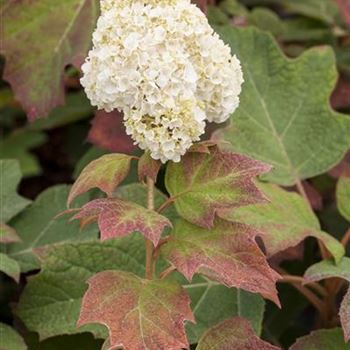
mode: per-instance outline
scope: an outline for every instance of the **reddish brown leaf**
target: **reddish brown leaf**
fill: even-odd
[[[279,275],[273,270],[269,266],[264,255],[259,248],[254,238],[259,232],[246,225],[237,223],[231,223],[223,220],[217,219],[214,228],[208,230],[193,225],[184,220],[177,221],[173,230],[170,241],[161,248],[163,254],[188,280],[192,280],[194,273],[201,273],[229,287],[235,287],[244,289],[248,291],[261,294],[279,305],[279,302],[275,285]]]
[[[126,350],[147,349],[160,349],[175,350],[189,347],[184,328],[185,319],[194,322],[193,315],[189,305],[190,299],[181,286],[175,282],[142,279],[132,274],[119,271],[105,271],[94,276],[88,281],[89,288],[83,299],[80,317],[78,322],[79,326],[90,323],[101,323],[109,328],[110,343],[106,350],[110,350],[116,347],[122,347]]]
[[[262,340],[256,336],[253,329],[248,321],[241,317],[236,317],[224,321],[206,331],[203,335],[198,344],[196,350],[273,350],[281,349]]]
[[[189,152],[185,155],[180,163],[169,163],[167,168],[165,181],[167,189],[174,199],[175,206],[179,214],[187,220],[197,225],[208,228],[212,227],[215,215],[224,209],[239,207],[254,203],[265,202],[266,198],[259,190],[253,182],[253,177],[271,170],[270,166],[259,161],[253,160],[245,156],[227,151],[218,150],[218,147],[210,147],[210,154]]]
[[[198,6],[204,13],[207,13],[207,10],[208,0],[192,0],[192,2]]]
[[[78,219],[82,220],[82,225],[84,226],[97,219],[101,234],[101,239],[104,240],[112,238],[124,236],[136,231],[141,233],[146,237],[153,242],[156,247],[163,231],[166,226],[172,226],[169,220],[156,212],[145,208],[135,203],[129,202],[116,198],[105,198],[93,200],[82,207],[82,209],[71,219]]]
[[[144,153],[139,160],[138,165],[138,173],[139,181],[144,183],[146,178],[149,177],[154,181],[152,182],[156,182],[158,173],[161,167],[161,162],[158,160],[153,159],[150,155],[150,152],[146,151]]]
[[[342,177],[340,176],[350,177],[350,150],[344,157],[342,161],[339,164],[329,171],[329,174],[334,177],[337,178]]]
[[[335,0],[336,4],[337,4],[341,14],[343,18],[345,23],[350,30],[350,1],[348,0]]]
[[[93,188],[98,188],[109,196],[111,196],[116,187],[121,183],[128,174],[130,169],[130,161],[134,157],[123,154],[107,154],[92,162],[85,167],[72,187],[67,201],[68,205],[78,196],[83,193],[84,193]]]
[[[11,243],[20,242],[21,240],[14,229],[5,224],[1,223],[0,224],[0,243]]]
[[[191,147],[188,151],[188,152],[201,153],[205,153],[210,154],[210,148],[218,145],[217,144],[215,141],[207,140],[208,141],[204,141],[196,143],[193,145]]]
[[[4,77],[11,85],[17,98],[22,104],[28,115],[29,119],[33,120],[38,117],[46,116],[52,108],[64,103],[64,81],[63,76],[64,68],[70,63],[79,68],[91,44],[91,37],[98,14],[98,0],[81,0],[61,1],[43,0],[39,1],[23,0],[21,1],[9,1],[2,7],[1,18],[4,23],[1,33],[2,42],[1,51],[6,58]]]
[[[340,76],[337,83],[336,87],[331,97],[331,103],[333,108],[336,109],[341,109],[350,107],[350,80]]]
[[[133,143],[132,139],[126,134],[125,127],[123,123],[123,117],[121,113],[116,110],[114,112],[108,113],[104,111],[97,111],[95,117],[91,122],[92,126],[89,132],[88,137],[88,141],[101,148],[112,152],[123,153],[131,154],[137,147]]]

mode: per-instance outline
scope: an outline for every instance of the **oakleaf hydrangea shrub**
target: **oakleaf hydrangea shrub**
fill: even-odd
[[[13,307],[0,312],[6,316],[0,326],[0,349],[164,350],[189,349],[206,350],[349,349],[350,329],[349,304],[350,261],[346,251],[350,238],[350,164],[347,152],[350,147],[350,117],[345,113],[335,112],[329,102],[333,91],[332,105],[349,111],[341,80],[342,94],[333,92],[337,76],[336,62],[341,72],[347,71],[346,47],[350,33],[341,17],[346,8],[329,0],[318,3],[312,0],[273,2],[254,1],[126,0],[36,0],[35,2],[11,1],[3,5],[4,41],[1,50],[6,58],[4,76],[31,120],[46,114],[63,100],[65,87],[67,97],[66,106],[55,109],[49,117],[17,130],[0,144],[0,210],[0,279],[5,282],[0,292],[14,289],[18,292],[11,300]],[[70,135],[66,145],[72,159],[79,154],[79,134],[93,110],[97,112],[91,129],[97,144],[113,144],[113,151],[92,147],[75,166],[73,185],[62,184],[48,188],[31,201],[22,195],[27,183],[20,180],[43,167],[27,148],[46,144],[45,133],[53,140],[54,158],[63,163],[62,155],[56,147],[60,132]],[[335,47],[309,48],[324,35]],[[49,148],[35,154],[46,159]],[[40,180],[47,179],[47,168]]]

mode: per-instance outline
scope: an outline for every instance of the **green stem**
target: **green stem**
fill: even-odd
[[[148,280],[153,278],[153,244],[149,239],[145,238],[146,252],[146,261],[145,272],[145,276]],[[154,183],[152,179],[148,177],[147,180],[147,208],[151,210],[154,210]]]

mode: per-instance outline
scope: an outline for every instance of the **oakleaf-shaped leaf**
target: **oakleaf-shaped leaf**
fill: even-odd
[[[341,328],[335,328],[333,329],[323,329],[312,332],[310,334],[303,337],[299,338],[296,342],[289,350],[350,350],[350,344],[345,344]]]
[[[0,160],[0,175],[2,186],[0,186],[0,200],[1,206],[0,211],[1,222],[5,223],[15,216],[27,206],[29,205],[30,201],[18,195],[16,191],[21,178],[21,173],[18,161],[16,160]]]
[[[161,167],[161,162],[152,158],[149,151],[145,151],[144,153],[139,160],[138,165],[138,173],[139,181],[145,183],[146,178],[149,177],[155,182],[156,182],[158,173]]]
[[[177,220],[169,242],[162,246],[161,250],[164,257],[170,261],[189,281],[195,273],[201,273],[229,287],[234,287],[241,288],[254,293],[259,293],[279,305],[279,302],[275,285],[279,275],[269,267],[265,257],[255,241],[255,236],[259,233],[247,225],[229,222],[217,219],[215,226],[211,229],[204,229],[193,225],[184,220]]]
[[[317,281],[328,278],[336,277],[344,279],[350,282],[350,258],[344,257],[337,266],[332,261],[324,260],[318,263],[311,266],[305,273],[305,277],[307,281],[312,282]],[[345,295],[341,304],[339,312],[340,318],[346,341],[350,341],[350,287],[348,291]]]
[[[68,64],[73,64],[79,68],[91,44],[91,38],[99,10],[97,0],[80,0],[58,1],[45,0],[39,1],[23,0],[25,1],[10,1],[3,6],[1,14],[4,24],[1,34],[2,39],[1,52],[6,56],[6,64],[4,74],[4,78],[11,84],[16,96],[23,106],[31,120],[46,116],[52,108],[64,103],[64,89],[62,76],[65,68]]]
[[[53,245],[40,252],[41,265],[42,269],[40,273],[29,278],[16,309],[16,313],[25,324],[28,329],[39,333],[40,339],[44,339],[63,334],[73,334],[91,331],[99,338],[106,338],[105,327],[89,326],[78,328],[76,324],[79,317],[82,298],[87,289],[86,280],[99,272],[112,269],[119,269],[132,272],[144,277],[145,271],[144,263],[145,259],[144,240],[140,235],[133,235],[115,240],[68,243]]]
[[[325,172],[341,160],[350,145],[350,120],[349,116],[334,112],[329,106],[329,99],[336,82],[337,74],[334,54],[331,48],[321,47],[310,49],[296,59],[289,59],[284,55],[271,35],[253,28],[242,29],[225,26],[217,29],[223,40],[229,44],[242,63],[245,81],[240,99],[239,107],[232,117],[231,126],[219,133],[225,140],[230,141],[234,150],[273,165],[273,170],[265,176],[269,181],[286,186],[293,185],[301,179],[309,178]]]
[[[342,215],[343,217],[349,221],[350,221],[350,177],[341,177],[338,181],[336,190],[337,204],[339,211]]]
[[[14,229],[5,224],[1,224],[0,222],[0,243],[11,243],[18,242],[21,240]]]
[[[57,218],[55,217],[66,208],[66,202],[70,187],[65,185],[59,185],[50,188],[41,193],[36,199],[34,203],[17,216],[11,221],[11,225],[16,231],[21,240],[20,242],[10,244],[6,246],[6,253],[20,264],[22,272],[26,272],[40,268],[40,264],[34,253],[35,250],[56,243],[62,243],[68,241],[76,241],[89,240],[98,238],[98,230],[95,224],[82,233],[78,223],[67,223],[67,219],[63,217]],[[81,204],[88,199],[87,195],[77,200],[77,205]]]
[[[157,245],[164,229],[167,226],[171,227],[171,222],[165,217],[152,210],[147,209],[137,204],[116,198],[104,198],[91,201],[82,207],[81,210],[71,219],[80,219],[83,225],[97,219],[101,234],[101,240],[124,236],[136,231],[141,233],[147,238],[152,241],[155,246]]]
[[[265,350],[278,350],[279,348],[268,343],[262,340],[256,336],[249,322],[245,319],[241,317],[238,317],[226,320],[213,327],[206,332],[200,340],[196,349],[197,350],[246,350],[250,349]]]
[[[227,220],[249,224],[263,232],[262,237],[268,255],[271,256],[288,248],[295,246],[307,237],[310,236],[320,239],[338,262],[344,254],[344,248],[342,244],[330,235],[322,231],[317,218],[309,206],[301,196],[295,193],[284,190],[276,185],[260,183],[259,187],[270,201],[269,203],[251,205],[232,210],[228,210],[220,214],[221,217]]]
[[[3,350],[24,350],[28,349],[23,339],[14,329],[7,325],[2,323],[0,323],[0,349]]]
[[[84,193],[93,188],[98,188],[109,196],[112,196],[113,192],[116,188],[125,178],[128,174],[130,169],[130,162],[133,157],[125,154],[107,154],[93,161],[85,167],[71,189],[67,202],[69,206],[74,199],[81,194]]]
[[[254,203],[265,202],[265,198],[256,187],[252,180],[256,176],[270,170],[270,166],[241,155],[230,152],[222,151],[215,147],[211,147],[211,154],[190,152],[185,155],[180,163],[169,163],[166,172],[165,180],[167,189],[173,198],[178,213],[184,218],[194,224],[208,228],[212,227],[216,213],[225,208],[234,208]]]
[[[81,312],[78,325],[84,325],[90,323],[100,323],[108,327],[110,336],[110,350],[121,345],[125,349],[181,349],[189,347],[185,333],[184,324],[185,320],[195,322],[190,307],[190,298],[178,283],[174,282],[142,279],[133,274],[120,271],[104,271],[89,279],[89,288],[83,299]]]

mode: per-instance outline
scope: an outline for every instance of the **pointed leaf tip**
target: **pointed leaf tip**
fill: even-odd
[[[97,219],[101,234],[101,239],[104,240],[124,236],[136,231],[141,233],[147,238],[153,242],[155,247],[158,243],[165,226],[171,227],[172,225],[168,219],[154,211],[145,208],[135,203],[129,202],[116,198],[105,198],[103,199],[97,199],[90,202],[83,206],[80,210],[72,219],[80,219],[82,227]]]
[[[190,306],[190,298],[179,284],[174,282],[142,279],[130,273],[119,271],[104,271],[94,276],[88,281],[89,287],[83,299],[78,326],[90,323],[100,323],[108,327],[109,333],[109,350],[119,346],[128,349],[142,349],[146,348],[153,349],[157,348],[178,350],[189,347],[185,332],[184,325],[185,320],[193,322],[194,318]]]
[[[271,300],[280,306],[275,285],[280,276],[269,266],[265,257],[255,241],[255,237],[259,232],[246,225],[238,223],[233,223],[217,219],[213,228],[208,230],[191,224],[184,220],[178,220],[175,225],[172,235],[172,239],[166,244],[162,246],[161,251],[164,257],[170,261],[188,280],[191,280],[195,273],[201,273],[216,281],[229,287],[237,287],[255,293],[259,293],[266,298]]]
[[[210,154],[193,152],[189,152],[185,155],[180,163],[169,163],[166,172],[165,180],[167,189],[174,199],[175,206],[179,214],[184,218],[192,223],[202,227],[209,228],[213,226],[215,215],[224,209],[241,207],[250,204],[268,201],[267,199],[255,185],[253,179],[259,175],[270,171],[271,166],[262,162],[254,160],[243,155],[219,149],[218,147],[209,147]]]
[[[67,202],[68,207],[75,198],[93,188],[98,188],[109,196],[112,196],[113,192],[116,188],[125,178],[128,174],[130,169],[130,162],[135,157],[125,154],[107,154],[92,162],[85,167],[72,187]]]

